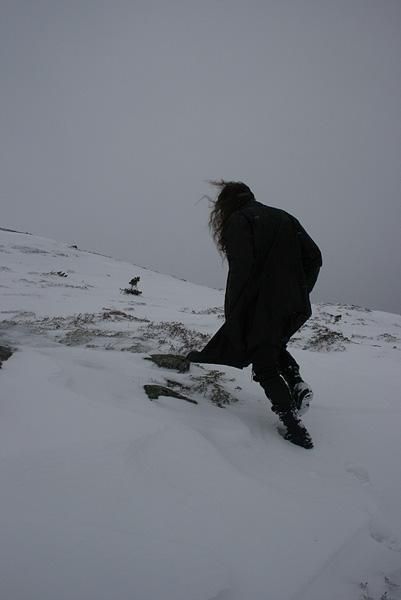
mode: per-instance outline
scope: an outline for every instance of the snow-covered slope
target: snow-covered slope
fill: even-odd
[[[309,452],[285,442],[275,431],[276,421],[260,388],[252,382],[249,371],[192,365],[190,373],[180,374],[160,368],[144,359],[150,352],[183,351],[202,343],[222,324],[222,293],[42,238],[0,230],[0,342],[17,348],[0,372],[0,600],[358,600],[401,599],[401,424],[401,317],[349,306],[316,305],[314,316],[293,342],[294,352],[315,392],[314,404],[304,418],[316,446]],[[184,387],[198,405],[166,396],[150,402],[142,385],[154,382],[165,384],[167,378]],[[133,276],[140,276],[141,296],[124,295],[120,291]]]

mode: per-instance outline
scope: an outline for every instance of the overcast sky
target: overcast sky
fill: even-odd
[[[66,0],[0,0],[0,226],[21,229],[81,246],[214,287],[224,287],[226,271],[207,230],[208,202],[199,198],[211,191],[205,180],[212,178],[243,180],[252,188],[258,200],[294,213],[323,250],[324,267],[314,295],[314,301],[348,302],[401,313],[401,0]]]

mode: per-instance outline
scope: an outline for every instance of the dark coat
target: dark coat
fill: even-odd
[[[255,351],[264,347],[280,347],[302,326],[311,315],[310,293],[316,281],[322,262],[321,252],[318,247],[294,217],[282,210],[266,206],[255,200],[251,200],[230,216],[223,231],[229,267],[225,298],[225,322],[201,352],[191,352],[188,357],[190,361],[226,365],[242,368],[250,364]]]

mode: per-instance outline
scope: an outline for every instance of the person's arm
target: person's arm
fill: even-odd
[[[246,218],[240,213],[233,213],[230,217],[224,229],[224,238],[229,268],[226,289],[224,306],[226,319],[230,315],[240,295],[249,279],[254,260],[253,242],[251,225]]]
[[[301,249],[302,261],[308,291],[310,294],[317,280],[320,269],[322,265],[322,253],[317,245],[301,225],[298,220],[294,218],[296,230]]]

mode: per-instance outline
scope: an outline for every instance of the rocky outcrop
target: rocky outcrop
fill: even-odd
[[[7,360],[12,356],[13,352],[13,350],[9,347],[4,345],[0,345],[0,368],[2,367],[2,363]]]

